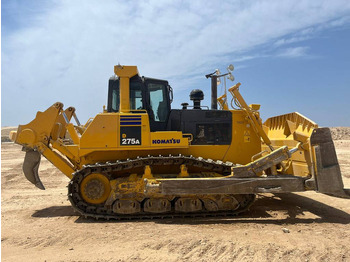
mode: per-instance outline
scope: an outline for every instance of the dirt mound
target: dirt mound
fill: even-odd
[[[350,140],[350,127],[333,127],[331,128],[330,128],[333,140]]]
[[[11,140],[9,138],[9,134],[12,130],[13,131],[17,130],[17,127],[2,127],[1,130],[1,143],[6,142],[11,142]]]

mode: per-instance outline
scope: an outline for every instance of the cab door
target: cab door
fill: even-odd
[[[170,111],[169,85],[167,81],[160,80],[147,78],[144,78],[144,80],[148,104],[147,107],[148,115],[149,113],[150,127],[151,131],[162,131],[166,130],[167,123]]]

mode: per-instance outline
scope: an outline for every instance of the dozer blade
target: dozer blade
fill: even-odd
[[[318,128],[313,131],[310,140],[311,144],[314,148],[316,161],[315,165],[316,169],[316,175],[315,177],[317,190],[318,192],[337,197],[346,198],[350,198],[350,189],[344,189],[344,186],[340,169],[334,145],[329,128]]]
[[[41,181],[39,177],[38,171],[40,163],[41,158],[41,154],[37,151],[35,151],[32,149],[24,148],[24,151],[26,151],[26,154],[24,160],[23,167],[23,171],[27,180],[28,180],[33,184],[40,189],[45,190],[45,188]]]

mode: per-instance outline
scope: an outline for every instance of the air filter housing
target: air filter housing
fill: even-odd
[[[190,96],[190,100],[192,100],[194,104],[193,105],[193,109],[201,109],[200,101],[204,99],[204,94],[202,90],[198,89],[195,89],[191,91]]]

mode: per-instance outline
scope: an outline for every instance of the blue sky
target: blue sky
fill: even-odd
[[[181,102],[189,102],[189,92],[197,87],[204,91],[205,97],[203,104],[210,105],[210,81],[203,76],[219,67],[223,73],[230,62],[235,65],[235,80],[242,83],[241,92],[248,103],[258,103],[262,105],[261,110],[262,118],[297,111],[323,126],[350,126],[350,109],[349,105],[350,89],[350,0],[320,1],[208,1],[152,1],[43,1],[2,1],[1,12],[2,46],[1,101],[2,126],[25,124],[33,119],[37,111],[42,111],[57,101],[76,107],[78,116],[82,122],[102,111],[102,106],[106,104],[108,78],[112,75],[114,64],[137,65],[141,75],[169,80],[174,92],[173,108],[180,108]]]

